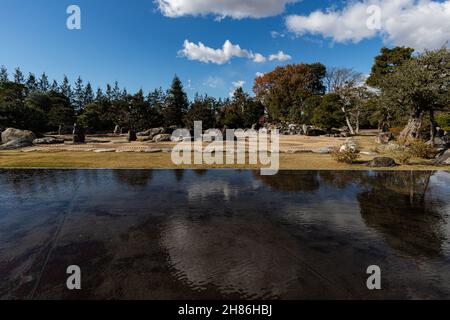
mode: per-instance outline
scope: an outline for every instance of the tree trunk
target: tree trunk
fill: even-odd
[[[356,122],[355,126],[356,128],[355,127],[356,134],[359,134],[360,132],[360,111],[357,111],[356,118]]]
[[[355,132],[353,128],[347,111],[345,107],[342,107],[342,111],[344,112],[347,125],[349,129],[351,134],[354,135],[355,135]]]
[[[400,138],[406,140],[413,138],[411,139],[416,139],[420,137],[420,134],[423,122],[423,112],[422,112],[414,114],[409,120],[408,123],[403,130],[400,135]]]
[[[434,147],[435,147],[436,128],[437,126],[434,115],[434,111],[432,110],[429,111],[430,121],[430,132],[431,146]]]

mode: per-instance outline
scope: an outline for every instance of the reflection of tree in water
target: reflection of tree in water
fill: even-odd
[[[265,176],[261,175],[259,171],[255,171],[253,174],[255,178],[261,180],[265,184],[278,191],[289,192],[307,192],[311,193],[317,191],[319,188],[318,171],[281,171],[274,175],[270,176]]]
[[[152,179],[153,175],[153,170],[113,170],[113,175],[117,183],[122,184],[126,184],[133,187],[146,187]]]
[[[331,171],[319,171],[320,182],[322,185],[325,184],[330,185],[335,188],[344,189],[352,184],[358,184],[365,179],[368,175],[368,171],[349,171],[351,170],[343,171],[338,171],[338,172],[329,170]]]
[[[175,177],[175,178],[177,182],[181,182],[183,180],[184,176],[185,170],[181,169],[177,170],[173,170]]]
[[[442,255],[442,245],[445,239],[441,229],[445,222],[444,217],[433,207],[436,203],[431,202],[426,196],[430,179],[433,174],[432,172],[380,172],[375,174],[368,175],[363,183],[367,189],[356,196],[360,205],[362,218],[368,226],[377,230],[384,236],[391,247],[407,254],[431,257],[436,257]]]
[[[22,169],[18,170],[0,170],[0,185],[5,186],[9,189],[14,191],[17,195],[31,192],[52,193],[63,192],[69,188],[73,188],[76,182],[77,174],[77,170],[49,170]]]
[[[193,170],[194,174],[199,177],[201,177],[205,175],[207,175],[205,174],[209,171],[206,169],[195,169],[197,170]]]
[[[435,257],[442,254],[442,246],[445,236],[442,232],[442,228],[445,223],[444,217],[437,210],[438,203],[434,202],[428,196],[430,179],[434,172],[422,172],[418,171],[404,172],[336,171],[307,171],[303,172],[295,171],[280,171],[276,176],[260,176],[258,172],[253,173],[255,177],[276,190],[292,192],[313,192],[319,189],[320,185],[328,185],[335,188],[344,189],[354,184],[361,191],[357,193],[357,199],[359,203],[362,218],[368,227],[375,229],[385,237],[388,244],[393,248],[408,254]]]

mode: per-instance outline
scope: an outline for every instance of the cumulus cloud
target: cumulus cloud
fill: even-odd
[[[315,11],[308,15],[291,15],[286,18],[286,25],[288,30],[298,35],[312,34],[319,35],[339,43],[353,42],[357,43],[365,39],[381,36],[388,44],[412,47],[420,51],[426,48],[433,49],[441,46],[450,39],[450,0],[443,1],[421,0],[362,0],[364,1],[351,2],[345,7],[339,10]]]
[[[263,63],[268,59],[263,55],[259,53],[254,53],[250,50],[242,49],[239,45],[235,45],[228,40],[223,44],[222,48],[216,49],[205,46],[202,42],[196,43],[185,40],[183,45],[183,49],[178,52],[179,56],[185,57],[190,60],[199,61],[205,63],[213,63],[221,65],[228,62],[235,57],[249,59],[257,63]],[[285,61],[287,56],[290,60],[290,56],[280,51],[278,54],[269,56],[270,61],[276,60]]]
[[[262,63],[266,61],[266,58],[262,55],[258,53],[254,55],[253,60],[253,61],[258,63]]]
[[[265,75],[265,73],[260,72],[256,72],[255,77],[256,75],[256,79],[257,78],[261,77]]]
[[[191,16],[213,15],[220,19],[228,17],[235,19],[252,18],[261,18],[273,16],[283,13],[287,4],[298,2],[300,0],[154,0],[163,15],[174,18],[188,15]]]
[[[232,97],[237,89],[242,88],[245,84],[246,82],[242,80],[240,80],[232,82],[232,88],[230,89],[229,96]]]
[[[282,62],[287,61],[292,59],[292,57],[290,55],[286,54],[282,51],[280,51],[276,54],[273,54],[269,56],[269,61],[280,61]]]

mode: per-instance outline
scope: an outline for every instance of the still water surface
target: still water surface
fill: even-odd
[[[41,298],[136,299],[336,299],[368,298],[373,299],[450,298],[450,172],[282,171],[276,176],[261,177],[258,171],[215,170],[205,171],[183,170],[0,170],[0,299]],[[77,264],[82,269],[82,291],[66,290],[66,267]],[[369,291],[366,286],[366,268],[371,265],[379,265],[382,271],[382,291]]]

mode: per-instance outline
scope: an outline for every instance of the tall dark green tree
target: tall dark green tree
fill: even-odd
[[[186,93],[184,92],[182,83],[178,76],[175,76],[172,83],[171,88],[168,90],[167,94],[165,107],[163,111],[166,126],[170,126],[174,125],[181,126],[183,123],[183,117],[186,113],[189,106],[189,102]]]
[[[97,89],[95,97],[95,101],[99,101],[104,99],[105,97],[101,88],[97,88]]]
[[[414,49],[405,47],[396,47],[391,49],[387,48],[382,48],[380,54],[376,58],[369,77],[366,82],[369,86],[375,87],[379,87],[382,83],[384,77],[391,74],[395,72],[395,70],[406,62],[412,59],[412,56],[414,52]]]
[[[184,119],[185,126],[190,129],[194,128],[194,121],[201,121],[204,129],[208,129],[215,128],[216,122],[214,110],[216,102],[214,98],[206,96],[202,96],[196,95],[196,96],[189,110],[185,116]]]
[[[122,94],[122,92],[119,86],[118,81],[115,81],[114,86],[112,90],[112,98],[113,100],[117,100],[121,98]]]
[[[59,91],[59,87],[57,82],[58,81],[54,80],[53,81],[49,88],[50,91],[57,92]]]
[[[76,113],[79,114],[83,111],[85,98],[84,99],[85,88],[84,90],[83,80],[79,76],[75,82],[75,86],[73,96],[73,103]]]
[[[91,85],[90,82],[88,82],[84,89],[83,100],[83,105],[85,106],[88,104],[92,103],[95,99],[93,90]]]
[[[26,82],[26,86],[27,92],[31,93],[37,91],[38,89],[38,83],[37,83],[35,75],[33,73],[29,73],[29,75]]]
[[[71,100],[72,98],[72,91],[70,83],[68,78],[65,74],[63,80],[63,81],[60,87],[60,92],[64,95]]]
[[[18,84],[23,84],[25,80],[24,81],[24,76],[20,68],[16,68],[15,70],[14,77],[14,82]]]
[[[112,89],[110,84],[107,84],[106,87],[106,91],[105,95],[108,101],[114,100],[113,99]]]
[[[325,130],[329,131],[333,128],[339,128],[345,124],[345,115],[342,111],[343,102],[338,94],[334,93],[330,93],[325,95],[321,100],[320,104],[315,110],[314,114],[312,118],[312,123]]]
[[[50,87],[48,77],[45,72],[41,75],[41,76],[39,80],[38,86],[38,90],[41,92],[45,92],[49,91]]]
[[[7,69],[3,64],[0,69],[0,83],[3,83],[8,81],[8,73]]]

